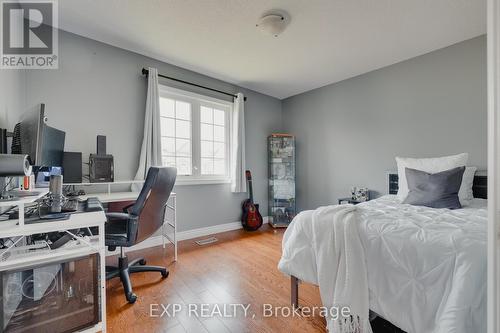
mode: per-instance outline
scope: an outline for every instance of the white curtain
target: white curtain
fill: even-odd
[[[238,93],[234,103],[234,108],[232,114],[232,126],[231,141],[232,145],[231,158],[231,191],[236,193],[239,192],[246,192],[245,165],[245,140],[244,97],[242,93]]]
[[[139,160],[139,164],[134,180],[144,180],[147,174],[149,167],[154,166],[160,166],[162,163],[161,144],[160,121],[159,93],[158,80],[158,73],[157,69],[149,67],[147,93],[145,113],[144,130],[142,145]],[[134,190],[140,190],[141,186],[133,183],[132,188]]]

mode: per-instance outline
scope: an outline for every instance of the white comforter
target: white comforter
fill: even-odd
[[[486,200],[475,199],[472,206],[457,210],[435,209],[401,204],[395,196],[386,196],[357,206],[359,235],[363,245],[366,259],[370,309],[407,332],[438,333],[444,332],[465,333],[486,331],[486,263],[487,219]],[[279,269],[289,275],[293,275],[306,282],[317,284],[311,248],[311,229],[307,223],[292,223],[284,236],[283,248],[287,253],[286,260],[280,260]],[[313,211],[306,211],[299,214],[297,220],[307,220]]]

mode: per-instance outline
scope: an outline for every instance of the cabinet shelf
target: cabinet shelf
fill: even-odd
[[[273,134],[268,137],[268,192],[268,203],[270,220],[270,224],[274,227],[286,227],[296,215],[295,184],[295,140],[294,136],[286,134]]]

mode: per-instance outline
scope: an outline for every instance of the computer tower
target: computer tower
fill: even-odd
[[[114,182],[114,160],[112,155],[101,155],[91,154],[89,158],[89,173],[90,183],[109,182]]]
[[[18,246],[9,250],[10,260],[21,260],[21,265],[8,265],[0,270],[0,332],[49,332],[58,333],[83,331],[94,327],[100,320],[100,314],[101,302],[106,301],[99,299],[101,286],[105,285],[105,281],[100,281],[99,277],[100,263],[99,253],[93,253],[87,254],[71,252],[67,255],[44,256],[36,253],[41,249],[31,246]]]
[[[62,164],[63,170],[63,179],[65,183],[82,183],[82,152],[63,152],[63,160]]]

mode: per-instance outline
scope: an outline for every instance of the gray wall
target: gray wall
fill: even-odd
[[[281,130],[281,101],[268,96],[244,89],[134,53],[76,35],[61,31],[59,39],[59,70],[29,70],[27,81],[27,105],[31,106],[41,102],[45,103],[50,125],[66,131],[66,151],[82,151],[85,157],[96,150],[96,135],[102,134],[107,136],[107,150],[115,157],[115,180],[133,179],[137,168],[140,146],[142,141],[146,88],[146,78],[140,74],[142,68],[150,66],[158,68],[159,72],[182,79],[199,83],[230,92],[242,91],[248,98],[245,105],[247,136],[246,141],[247,167],[252,170],[255,181],[255,199],[262,204],[262,214],[267,215],[267,169],[266,138],[271,132]],[[230,193],[229,183],[219,185],[177,186],[179,227],[180,231],[238,221],[240,214],[240,206],[245,195]],[[196,92],[206,93],[206,91],[194,90]]]
[[[20,115],[25,110],[26,84],[26,71],[22,70],[0,70],[0,128],[4,128],[11,132]],[[5,185],[5,179],[0,176],[0,188],[3,189]]]
[[[25,110],[26,84],[26,71],[22,70],[1,70],[0,77],[0,128],[6,128],[10,131],[12,131],[14,126],[18,120],[21,113]]]
[[[336,202],[337,198],[347,195],[351,186],[366,186],[380,194],[386,191],[386,171],[395,169],[394,157],[398,155],[419,157],[444,155],[465,152],[470,153],[470,164],[486,169],[486,40],[483,36],[363,75],[292,97],[282,101],[130,52],[62,31],[60,37],[60,70],[3,71],[0,80],[0,121],[13,125],[18,119],[18,109],[24,109],[41,102],[46,102],[49,124],[67,131],[66,150],[81,151],[86,155],[95,151],[96,134],[108,135],[108,151],[115,156],[116,179],[131,179],[135,173],[142,136],[146,81],[140,74],[141,67],[154,66],[161,72],[231,92],[242,91],[246,94],[247,164],[254,174],[256,200],[262,204],[263,215],[267,215],[267,167],[266,138],[271,132],[285,130],[297,136],[297,192],[299,209],[306,209]],[[180,231],[237,221],[243,195],[232,194],[226,185],[178,186]]]
[[[394,156],[429,157],[466,152],[470,153],[469,164],[485,170],[487,163],[487,119],[486,38],[482,36],[428,54],[347,80],[298,95],[284,100],[282,105],[284,129],[297,136],[297,193],[298,205],[302,210],[336,202],[337,198],[348,195],[351,186],[366,186],[382,194],[386,192],[386,171],[396,169]]]

